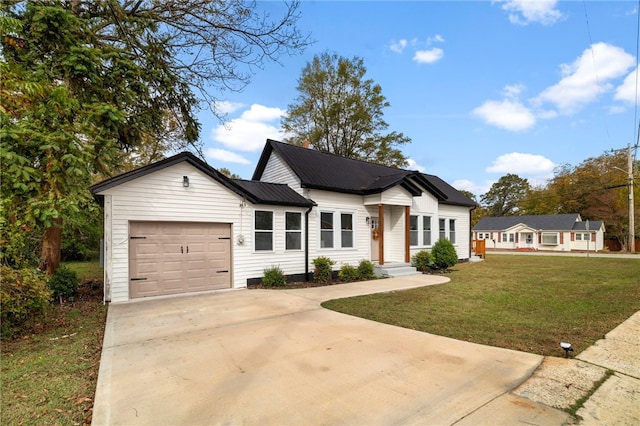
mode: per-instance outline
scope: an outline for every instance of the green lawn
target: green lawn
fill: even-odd
[[[640,309],[640,261],[633,259],[592,258],[552,256],[519,256],[490,254],[484,262],[460,264],[455,266],[449,275],[451,282],[447,284],[403,291],[328,301],[323,306],[333,310],[381,322],[462,340],[545,355],[561,356],[565,353],[559,348],[559,341],[570,341],[578,354]]]
[[[3,341],[2,348],[1,369],[2,377],[0,389],[2,397],[2,409],[0,415],[0,425],[57,425],[90,424],[107,308],[102,303],[102,270],[97,263],[78,262],[67,264],[69,268],[77,272],[82,281],[74,303],[54,303],[47,312],[46,316],[27,332],[9,341]]]

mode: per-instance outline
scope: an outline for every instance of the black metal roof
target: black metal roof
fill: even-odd
[[[379,193],[398,185],[402,187],[415,196],[421,195],[423,188],[430,192],[442,203],[471,207],[477,204],[436,176],[423,174],[416,171],[405,170],[348,158],[315,150],[284,143],[268,139],[252,178],[254,180],[260,180],[263,174],[271,154],[275,151],[300,179],[302,187],[345,193],[365,195]]]
[[[129,181],[174,165],[182,162],[186,162],[204,173],[230,190],[254,204],[263,204],[308,207],[315,205],[313,201],[307,199],[286,185],[275,184],[262,182],[253,182],[231,179],[210,166],[205,162],[188,152],[183,152],[168,158],[134,170],[130,171],[92,185],[90,189],[95,198],[101,203],[103,197],[100,192],[122,184]]]
[[[576,213],[572,214],[544,215],[513,216],[495,217],[487,217],[482,219],[474,226],[473,231],[503,231],[519,224],[522,224],[536,230],[550,230],[559,231],[586,230],[586,222],[582,222],[579,214]],[[602,225],[602,221],[589,221],[589,230],[596,231],[600,229]]]

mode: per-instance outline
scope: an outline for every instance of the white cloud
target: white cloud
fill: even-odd
[[[473,114],[481,118],[489,124],[511,131],[522,131],[527,130],[535,125],[536,119],[533,113],[525,106],[518,101],[506,99],[502,101],[488,101],[473,110]]]
[[[431,37],[428,37],[427,42],[428,45],[430,45],[434,43],[435,42],[439,42],[441,43],[445,41],[444,37],[443,37],[439,34],[437,34]]]
[[[515,84],[513,85],[507,85],[503,90],[503,92],[504,96],[508,98],[513,100],[518,99],[519,95],[524,91],[525,87],[524,85],[520,84]]]
[[[402,53],[405,48],[406,48],[408,43],[406,39],[402,39],[400,40],[391,42],[390,46],[390,50],[396,53]]]
[[[603,42],[594,44],[583,52],[572,64],[561,64],[563,78],[556,84],[547,88],[532,100],[535,104],[541,104],[547,102],[554,104],[562,114],[572,114],[576,112],[587,104],[596,100],[601,94],[612,89],[612,85],[608,81],[623,76],[635,63],[633,56],[627,53],[621,48]]]
[[[243,112],[239,118],[232,119],[223,125],[219,125],[211,130],[211,139],[222,144],[228,148],[241,151],[257,151],[263,148],[266,138],[279,140],[283,138],[283,132],[271,122],[278,120],[286,111],[279,108],[253,104],[250,109]]]
[[[435,63],[443,57],[444,53],[443,49],[437,48],[433,48],[428,50],[420,50],[416,51],[415,56],[414,54],[413,60],[419,63]]]
[[[640,71],[640,66],[631,72],[624,80],[622,84],[617,88],[614,98],[621,101],[633,104],[635,104],[636,100],[640,98],[640,90],[636,92],[640,86],[640,81],[638,81],[638,74]]]
[[[244,104],[235,102],[225,101],[216,101],[212,103],[212,105],[214,110],[219,113],[223,115],[235,112],[244,106]]]
[[[508,0],[503,4],[502,9],[509,12],[509,19],[511,23],[519,25],[527,25],[530,23],[539,23],[543,25],[551,25],[563,18],[562,13],[556,9],[557,0]]]
[[[407,161],[408,162],[407,169],[410,170],[415,170],[420,172],[424,172],[425,170],[425,168],[424,167],[419,165],[416,161],[410,158],[408,158]]]
[[[245,158],[240,155],[233,152],[221,149],[215,148],[210,148],[205,152],[206,157],[214,160],[218,160],[224,162],[236,163],[243,164],[250,164],[251,162]]]
[[[453,181],[452,186],[458,190],[463,190],[468,191],[474,194],[479,197],[489,191],[490,188],[493,183],[492,181],[486,181],[482,184],[478,184],[469,180],[463,179]]]
[[[486,172],[491,173],[499,173],[504,174],[511,173],[519,175],[521,177],[526,176],[540,178],[552,178],[556,164],[547,158],[541,155],[514,152],[501,155],[493,161],[492,165],[486,168]]]

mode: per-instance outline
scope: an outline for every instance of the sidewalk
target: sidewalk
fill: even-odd
[[[603,380],[601,386],[593,393],[576,413],[581,419],[579,425],[640,425],[640,311],[631,317],[573,359],[547,357],[530,378],[512,393],[552,407],[566,409],[580,399],[588,395],[592,390],[594,383]]]

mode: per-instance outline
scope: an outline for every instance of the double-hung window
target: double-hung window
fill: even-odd
[[[423,216],[422,231],[423,229],[423,245],[425,246],[429,246],[432,244],[431,239],[431,217],[429,216]]]
[[[410,244],[410,246],[417,246],[419,245],[418,236],[419,238],[418,229],[418,216],[412,215],[411,214],[409,221]]]
[[[455,223],[456,225],[456,220],[454,219],[449,219],[449,239],[454,245],[456,241],[455,237],[456,235],[456,228]]]
[[[349,213],[341,213],[341,248],[353,248],[354,246],[353,216],[353,214]]]
[[[439,239],[443,239],[446,238],[446,220],[444,219],[439,219]]]
[[[334,248],[334,235],[333,212],[321,212],[320,215],[321,224],[320,237],[321,248]]]
[[[255,251],[273,251],[273,212],[256,210],[254,218]]]
[[[577,233],[575,234],[575,238],[577,241],[581,241],[582,239],[582,233]]]
[[[285,250],[301,250],[302,234],[301,217],[301,213],[297,212],[285,212]]]

